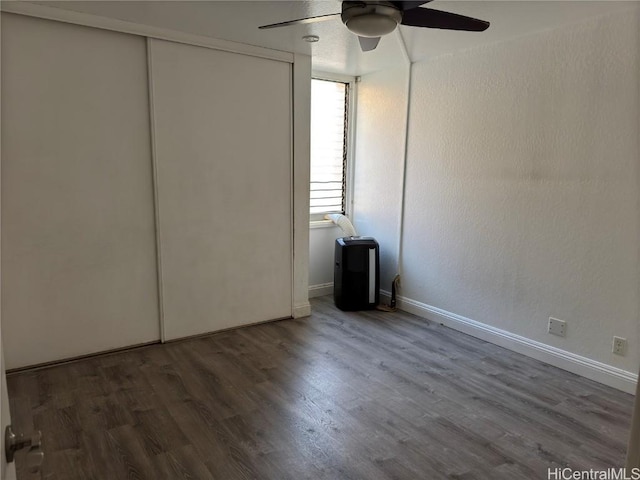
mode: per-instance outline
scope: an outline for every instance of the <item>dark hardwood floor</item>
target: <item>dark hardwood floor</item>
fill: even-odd
[[[623,466],[633,397],[409,314],[378,312],[342,313],[333,306],[331,296],[314,300],[312,317],[253,326],[181,342],[145,347],[127,352],[96,357],[36,371],[11,374],[8,379],[14,426],[19,430],[41,429],[46,457],[41,477],[48,480],[191,479],[547,479],[547,468],[566,467],[583,470]],[[33,478],[24,469],[24,456],[17,456],[19,479]]]

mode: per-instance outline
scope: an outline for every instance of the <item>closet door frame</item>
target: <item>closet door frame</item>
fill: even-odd
[[[292,242],[291,261],[292,275],[291,296],[292,300],[291,315],[294,319],[310,315],[311,309],[308,298],[309,252],[309,198],[308,193],[309,177],[311,68],[311,56],[287,52],[249,45],[157,27],[51,7],[45,5],[22,2],[1,2],[0,7],[1,11],[136,35],[170,41],[284,62],[291,64],[291,149],[291,175],[293,183],[291,187],[291,230]],[[161,271],[158,271],[159,308],[162,313]],[[164,342],[163,329],[161,323],[161,341]],[[150,129],[153,136],[153,123]],[[154,190],[158,186],[154,181]]]
[[[146,45],[143,37],[20,15],[3,14],[3,89],[2,200],[2,290],[7,368],[13,369],[156,342],[160,339],[154,244],[155,230],[147,94]]]
[[[154,172],[156,191],[156,233],[160,287],[162,299],[161,337],[165,341],[293,316],[293,254],[292,69],[289,63],[149,38],[147,44]],[[230,206],[216,210],[214,205]]]

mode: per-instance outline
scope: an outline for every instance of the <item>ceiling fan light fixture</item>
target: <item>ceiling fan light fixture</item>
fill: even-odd
[[[390,1],[386,0],[343,0],[341,13],[329,14],[292,20],[260,26],[260,30],[288,26],[321,22],[339,17],[348,30],[357,35],[362,52],[367,52],[375,49],[381,37],[390,33],[396,29],[399,24],[411,27],[436,28],[441,29],[480,32],[485,30],[490,26],[489,22],[453,13],[420,7],[433,0]],[[307,36],[306,41],[313,41],[311,36]]]
[[[401,18],[396,19],[394,16],[385,15],[373,12],[352,17],[345,22],[345,24],[350,31],[358,36],[367,37],[379,37],[392,32],[396,28],[398,23]]]

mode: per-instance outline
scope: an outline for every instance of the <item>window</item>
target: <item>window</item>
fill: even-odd
[[[322,220],[324,215],[328,213],[345,213],[346,205],[346,178],[349,96],[349,83],[336,81],[313,79],[311,91],[311,157],[310,180],[310,208],[311,220]]]

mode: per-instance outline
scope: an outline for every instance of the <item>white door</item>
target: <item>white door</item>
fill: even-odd
[[[11,465],[7,465],[6,458],[4,454],[4,432],[7,425],[11,424],[11,420],[6,379],[4,363],[4,352],[2,346],[1,321],[0,319],[0,440],[0,480],[12,480],[16,478],[15,463]]]
[[[0,463],[0,480],[12,480],[16,478],[15,462],[7,464],[4,452],[4,433],[7,426],[11,424],[11,419],[9,407],[9,403],[4,363],[4,353],[2,347],[2,337],[0,332],[0,412],[1,442],[1,447],[0,454],[1,458]]]
[[[4,335],[12,341],[4,345],[7,368],[15,368],[158,340],[159,334],[155,232],[149,118],[146,43],[142,37],[6,13],[2,15],[2,317]]]
[[[15,463],[7,464],[4,452],[4,433],[7,426],[11,424],[11,419],[9,407],[9,401],[7,391],[7,387],[4,363],[4,353],[2,350],[2,338],[0,332],[0,412],[1,442],[1,447],[0,454],[1,458],[0,463],[0,480],[12,480],[16,478]]]
[[[153,119],[157,183],[163,310],[165,339],[178,338],[246,324],[292,316],[292,249],[291,66],[287,63],[159,40],[150,40]]]

